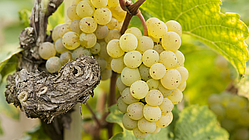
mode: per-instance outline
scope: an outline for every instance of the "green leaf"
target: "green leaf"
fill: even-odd
[[[22,24],[26,27],[30,26],[29,25],[29,21],[30,23],[29,18],[31,15],[31,11],[24,9],[22,10],[21,10],[17,13],[19,13],[19,18]]]
[[[162,1],[152,0],[148,0],[140,7],[144,10],[154,16],[164,21],[172,20],[176,20],[182,25],[183,33],[193,36],[218,52],[230,61],[234,65],[241,76],[245,73],[246,63],[249,58],[247,47],[247,45],[244,41],[248,36],[249,34],[247,26],[240,20],[240,16],[235,13],[228,13],[224,14],[220,12],[220,4],[222,4],[220,0],[166,0]]]
[[[3,135],[4,134],[1,124],[1,119],[0,121],[0,135]]]
[[[179,114],[179,118],[175,126],[175,140],[208,140],[212,139],[213,140],[227,140],[229,139],[229,135],[227,131],[219,126],[216,119],[215,115],[209,110],[207,106],[203,106],[193,105],[181,110],[183,111]]]

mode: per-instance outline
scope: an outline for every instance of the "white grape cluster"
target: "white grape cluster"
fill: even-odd
[[[248,140],[249,138],[249,103],[248,99],[245,98],[237,95],[225,92],[224,92],[220,94],[214,94],[210,95],[208,99],[208,103],[210,108],[216,115],[222,127],[226,129],[230,134],[230,139],[233,140]]]
[[[71,20],[63,24],[57,25],[54,29],[52,33],[52,38],[55,43],[45,42],[39,46],[39,51],[40,57],[46,60],[46,68],[48,72],[52,73],[60,70],[61,67],[68,62],[77,58],[84,55],[94,56],[100,65],[101,69],[101,80],[105,80],[111,77],[112,72],[111,70],[110,63],[112,59],[108,54],[106,48],[108,42],[113,39],[117,39],[121,37],[120,30],[124,20],[126,12],[122,10],[119,4],[119,0],[74,0],[71,5],[67,10],[67,16]]]
[[[156,18],[151,18],[146,21],[149,36],[143,36],[141,32],[138,28],[134,27],[129,28],[120,38],[111,40],[107,45],[107,52],[112,57],[111,66],[112,70],[120,74],[116,81],[117,87],[121,94],[121,97],[117,100],[117,105],[120,111],[124,113],[123,120],[123,126],[129,130],[133,130],[134,135],[138,138],[144,138],[149,134],[155,134],[159,132],[161,128],[163,128],[169,125],[173,119],[172,110],[175,104],[177,104],[182,100],[183,96],[182,92],[186,86],[186,81],[188,77],[188,71],[184,66],[185,57],[179,50],[181,43],[181,38],[182,30],[181,26],[178,22],[171,20],[165,23]]]

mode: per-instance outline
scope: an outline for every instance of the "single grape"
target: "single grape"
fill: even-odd
[[[126,11],[123,10],[120,6],[120,4],[119,4],[115,7],[110,7],[109,9],[111,10],[112,14],[112,16],[118,20],[119,22],[124,21],[126,15]]]
[[[178,49],[175,53],[175,54],[177,58],[177,60],[176,67],[183,66],[185,59],[184,55],[182,53],[182,51],[181,53]]]
[[[149,104],[146,104],[143,109],[143,114],[145,119],[149,121],[154,121],[152,122],[158,121],[161,117],[161,110],[157,105],[156,107],[148,105]]]
[[[131,119],[136,120],[140,120],[143,116],[143,112],[144,104],[140,102],[135,102],[137,103],[133,103],[129,105],[128,104],[127,110],[127,114]]]
[[[39,47],[39,48],[38,52],[41,58],[46,60],[56,55],[56,50],[54,44],[53,44],[49,42],[43,42]]]
[[[64,34],[70,31],[71,31],[70,24],[66,23],[62,24],[61,24],[58,30],[58,34],[60,38],[63,38]]]
[[[99,39],[104,39],[107,35],[109,31],[108,27],[105,25],[98,25],[97,30],[96,28],[95,34],[98,40]]]
[[[122,92],[122,96],[121,96],[123,101],[127,104],[136,103],[134,102],[139,102],[139,99],[134,98],[131,94],[130,89],[131,88],[126,87],[128,88],[125,88]]]
[[[121,35],[119,31],[120,30],[114,29],[113,30],[109,30],[109,31],[105,38],[104,39],[106,43],[107,43],[113,39],[119,39]]]
[[[151,67],[153,64],[158,63],[159,59],[159,55],[155,50],[150,49],[146,50],[143,54],[143,64],[148,67]]]
[[[137,48],[138,42],[138,41],[135,35],[134,35],[130,33],[127,33],[123,34],[120,38],[120,43],[119,41],[121,49],[126,52],[133,51]]]
[[[168,29],[168,31],[171,31],[176,32],[180,37],[182,34],[182,27],[181,26],[177,21],[173,20],[170,20],[166,22],[166,25]]]
[[[116,30],[121,31],[122,26],[123,26],[124,21],[119,21],[118,24],[115,29],[118,29]]]
[[[86,56],[91,56],[92,55],[90,51],[89,50],[82,47],[79,47],[73,51],[72,56],[73,60],[77,60],[75,59],[81,56],[88,55]]]
[[[133,97],[137,99],[141,99],[145,97],[147,94],[149,90],[149,88],[147,84],[147,83],[142,80],[138,80],[133,83],[132,84],[130,87],[130,92]]]
[[[79,2],[76,7],[76,12],[77,14],[80,18],[89,17],[93,16],[95,9],[88,1],[84,0],[83,0]]]
[[[119,0],[108,0],[108,4],[107,5],[111,7],[115,7],[119,5]]]
[[[158,19],[156,18],[149,18],[151,19],[147,19],[150,21],[146,23],[149,23],[147,24],[148,32],[149,35],[155,38],[160,38],[168,31],[167,28],[166,24]]]
[[[70,31],[66,33],[65,33],[62,38],[62,42],[64,47],[69,50],[73,50],[79,47],[80,45],[79,35],[77,33]]]
[[[167,98],[171,100],[173,104],[177,104],[182,101],[183,97],[183,96],[182,92],[178,89],[173,89],[173,91]]]
[[[158,52],[158,54],[159,54],[164,51],[164,47],[163,49],[162,45],[158,44],[154,46],[153,49],[154,50]]]
[[[100,25],[104,25],[108,24],[111,20],[112,19],[112,15],[111,11],[107,8],[98,8],[100,9],[96,9],[94,13],[94,20]]]
[[[210,105],[210,110],[212,110],[216,115],[218,120],[222,120],[224,118],[225,114],[225,108],[220,104],[212,104],[214,105]]]
[[[60,28],[62,25],[63,24],[58,24],[60,25],[55,26],[52,32],[52,39],[54,42],[58,41],[56,40],[60,38],[59,33]]]
[[[137,125],[139,130],[143,133],[149,134],[147,133],[153,133],[156,129],[156,122],[152,122],[148,121],[144,118],[143,118],[139,120],[138,121]]]
[[[106,68],[106,70],[105,68],[102,72],[101,70],[101,80],[103,80],[103,81],[108,79],[111,78],[112,74],[112,70]]]
[[[152,133],[150,134],[156,134],[160,132],[161,128],[157,126],[155,131]]]
[[[137,50],[143,54],[145,51],[149,49],[153,49],[154,45],[154,43],[152,39],[150,37],[146,36],[141,36],[138,40]]]
[[[177,60],[177,58],[174,52],[170,51],[163,51],[162,53],[161,51],[159,58],[159,62],[163,64],[167,69],[169,69],[176,66]]]
[[[133,82],[134,83],[136,81],[141,79],[139,71],[137,68],[133,69],[131,69],[127,67],[126,67],[122,70],[121,75],[121,81],[127,86],[131,86]]]
[[[151,77],[149,72],[150,68],[145,66],[144,64],[141,64],[139,68],[139,70],[141,77],[142,80],[146,81],[150,79],[151,79]]]
[[[145,99],[146,103],[151,106],[160,106],[158,105],[162,104],[163,100],[164,99],[162,94],[159,90],[155,89],[151,90],[150,90],[146,96]]]
[[[117,106],[119,110],[123,113],[126,113],[127,111],[128,105],[124,103],[121,97],[117,100]]]
[[[97,22],[91,17],[85,17],[81,19],[79,23],[80,27],[81,30],[85,33],[91,33],[95,32],[95,31],[97,28]]]
[[[165,66],[161,63],[157,63],[153,64],[150,68],[149,73],[150,71],[150,75],[153,79],[158,80],[162,78],[163,78],[164,74],[165,76],[166,70]]]
[[[111,66],[111,62],[113,58],[109,56],[106,60],[107,64],[106,68],[112,70]]]
[[[159,82],[158,88],[160,92],[161,90],[162,95],[163,93],[164,98],[168,97],[173,91],[172,89],[168,89],[166,88]]]
[[[130,118],[126,112],[123,116],[122,121],[123,125],[127,130],[131,130],[137,127],[137,125],[138,121],[136,120],[134,120],[130,119]]]
[[[142,56],[140,52],[138,51],[131,51],[127,53],[124,55],[124,63],[127,67],[132,68],[136,68],[140,66],[142,62]]]
[[[180,85],[181,81],[181,74],[175,69],[170,69],[168,70],[167,70],[166,74],[162,77],[161,82],[161,83],[163,86],[164,87],[168,89],[174,89],[178,87]]]
[[[82,31],[80,29],[79,23],[81,19],[77,19],[73,21],[72,21],[70,25],[70,29],[74,32],[78,33],[76,34],[81,34]]]
[[[167,113],[166,115],[162,115],[160,119],[157,121],[156,122],[157,126],[161,128],[167,127],[172,121],[173,120],[173,116],[172,112]]]
[[[91,0],[91,4],[92,3],[94,7],[99,8],[107,6],[108,0]]]
[[[186,81],[182,83],[177,87],[180,91],[184,91],[186,87]]]
[[[226,115],[227,118],[233,120],[231,119],[235,119],[239,117],[240,111],[240,107],[238,103],[236,102],[229,102],[226,107],[225,111]]]
[[[185,82],[188,78],[189,74],[187,69],[185,67],[181,66],[179,67],[177,67],[176,70],[178,70],[181,75],[181,83]]]
[[[63,52],[60,56],[60,62],[62,66],[69,62],[73,60],[72,57],[72,53],[69,51],[65,51],[67,52]]]
[[[100,71],[102,71],[106,69],[107,63],[105,59],[101,57],[96,55],[97,56],[94,56],[96,60],[100,66]]]
[[[74,20],[79,19],[81,18],[77,15],[76,10],[76,6],[78,5],[72,5],[68,7],[67,11],[67,15],[69,19],[73,21]]]
[[[132,28],[128,28],[125,32],[126,33],[131,33],[137,37],[138,40],[141,36],[142,38],[142,32],[140,31],[141,30],[136,27],[130,27]]]
[[[101,48],[99,43],[96,43],[91,49],[90,47],[90,52],[93,54],[98,54],[99,53]]]
[[[51,57],[47,60],[45,65],[48,72],[53,73],[59,71],[61,67],[60,58],[55,56],[53,57]]]
[[[119,76],[116,81],[116,85],[118,90],[120,91],[121,94],[122,92],[127,86],[123,84],[123,82],[121,80],[121,76]]]
[[[221,102],[221,97],[217,94],[211,94],[208,98],[208,104],[211,105],[216,104],[220,104]]]
[[[238,122],[240,125],[245,127],[249,126],[249,112],[247,111],[241,111],[240,114],[240,118],[239,116]]]
[[[111,29],[115,29],[118,25],[118,20],[114,18],[111,18],[110,22],[105,25],[108,27],[111,31]]]
[[[159,83],[159,81],[154,79],[149,79],[147,82],[148,85],[150,90],[154,89],[158,89]]]
[[[160,109],[161,109],[161,113],[162,115],[166,115],[167,113],[171,112],[174,107],[174,105],[170,99],[166,98],[164,98],[162,104],[159,105]]]
[[[119,58],[119,57],[123,56],[124,52],[120,47],[119,44],[119,40],[118,39],[114,39],[110,41],[107,45],[107,53],[113,58]]]
[[[122,71],[125,67],[124,61],[123,60],[123,56],[120,56],[122,57],[112,59],[111,63],[111,67],[114,72],[121,73]]]
[[[164,34],[162,38],[162,45],[165,50],[169,50],[174,52],[178,50],[180,47],[181,43],[181,39],[180,37],[177,33],[173,32],[168,32]]]
[[[100,51],[98,55],[107,60],[110,56],[108,55],[106,47],[107,47],[107,43],[103,41],[98,43],[100,44]]]
[[[228,118],[223,118],[221,121],[221,127],[222,127],[228,131],[229,132],[233,131],[236,127],[236,123],[232,120],[226,119]]]
[[[142,133],[138,128],[134,128],[133,131],[134,136],[140,139],[143,139],[147,137],[149,135],[145,133]]]
[[[60,54],[66,51],[69,51],[63,46],[62,42],[62,39],[60,38],[58,39],[57,39],[54,45],[55,46],[56,52],[60,53]]]
[[[97,40],[97,39],[94,33],[88,33],[90,34],[86,33],[81,33],[79,39],[81,46],[87,48],[91,48],[96,44]]]

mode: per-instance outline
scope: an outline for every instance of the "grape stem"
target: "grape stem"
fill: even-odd
[[[101,128],[101,124],[96,115],[88,103],[86,103],[86,106],[91,113],[93,118],[97,124],[98,128]]]
[[[140,20],[142,22],[143,28],[144,36],[148,36],[148,32],[146,22],[140,10],[138,8],[138,14],[136,15]]]

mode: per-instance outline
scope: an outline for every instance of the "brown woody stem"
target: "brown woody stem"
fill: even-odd
[[[142,22],[144,35],[147,36],[148,36],[148,32],[146,22],[143,16],[144,15],[142,15],[140,10],[138,10],[138,14],[137,15],[141,22]]]

